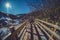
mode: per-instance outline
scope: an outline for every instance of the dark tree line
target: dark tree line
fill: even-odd
[[[60,0],[26,0],[27,3],[29,7],[29,5],[32,11],[35,11],[35,12],[32,12],[32,15],[39,15],[40,19],[44,19],[45,20],[47,19],[48,21],[50,21],[50,22],[59,22],[60,23]],[[37,11],[37,12],[36,12]],[[35,14],[34,13],[35,13]],[[40,14],[40,15],[39,14]],[[35,17],[36,17],[36,16]]]

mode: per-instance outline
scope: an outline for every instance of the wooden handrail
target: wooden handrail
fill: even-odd
[[[55,40],[48,34],[49,33],[45,31],[43,27],[40,27],[40,26],[39,23],[34,23],[38,25],[39,25],[39,27],[42,28],[40,29],[44,31],[47,36],[48,36],[50,40]]]
[[[52,34],[59,40],[60,40],[60,36],[55,33],[55,32],[51,30],[47,27],[41,23],[37,21],[41,26],[43,26],[44,29],[48,31],[48,32]]]
[[[56,25],[50,23],[37,19],[35,19],[35,20],[46,24],[51,26],[52,27],[53,27],[58,30],[60,30],[60,27]]]
[[[24,23],[23,22],[21,26],[20,24],[20,28],[19,26],[15,31],[14,27],[10,27],[11,31],[11,34],[9,36],[5,37],[4,36],[4,40],[17,40],[18,38],[18,36],[26,24],[27,23],[27,19]]]

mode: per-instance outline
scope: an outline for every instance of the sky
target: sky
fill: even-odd
[[[1,12],[10,13],[10,14],[25,14],[25,13],[28,13],[32,11],[32,9],[35,10],[35,9],[33,9],[34,7],[32,7],[33,5],[34,4],[35,8],[38,8],[38,9],[44,9],[45,7],[53,7],[54,6],[54,0],[52,1],[51,0],[0,0],[0,10]],[[11,6],[10,8],[8,8],[8,10],[7,10],[6,3],[8,2]],[[31,3],[32,5],[29,4]],[[32,9],[31,9],[32,8]]]
[[[22,14],[29,13],[30,12],[30,8],[29,7],[25,1],[26,0],[0,0],[0,11],[3,12],[11,14]],[[11,6],[11,8],[8,8],[8,11],[6,5],[7,1]]]

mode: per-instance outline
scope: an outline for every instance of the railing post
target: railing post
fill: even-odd
[[[17,40],[18,39],[16,31],[13,26],[11,29],[10,27],[10,30],[12,34],[11,33],[11,38],[9,39],[13,40]]]
[[[51,30],[55,32],[56,30],[56,28],[51,28]],[[51,33],[51,37],[54,37],[53,33],[52,35]]]
[[[12,28],[10,28],[11,33],[13,33],[15,30],[13,26]]]

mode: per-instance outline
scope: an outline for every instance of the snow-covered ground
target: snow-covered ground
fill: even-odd
[[[3,37],[10,33],[11,33],[9,28],[3,27],[4,28],[0,28],[0,36],[3,40]]]

